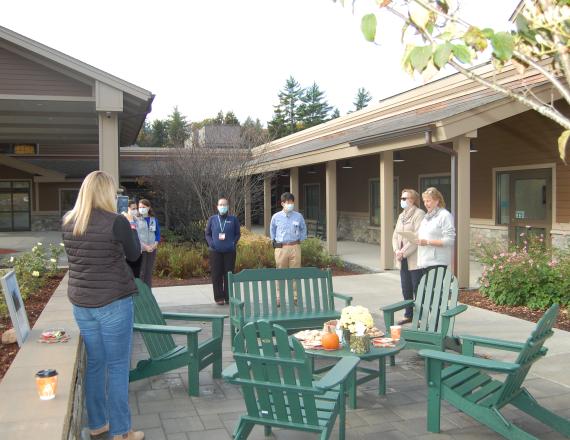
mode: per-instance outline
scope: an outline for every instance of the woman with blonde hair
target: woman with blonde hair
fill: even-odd
[[[418,246],[418,266],[425,270],[428,270],[435,267],[447,267],[451,265],[453,249],[456,235],[453,216],[449,211],[445,209],[445,202],[443,196],[439,190],[435,187],[431,187],[422,193],[422,198],[427,211],[420,225],[416,242]]]
[[[392,242],[396,265],[400,270],[400,274],[402,293],[404,300],[411,300],[415,299],[419,282],[422,276],[423,272],[417,265],[417,245],[414,241],[401,234],[403,232],[417,234],[421,222],[425,214],[419,207],[419,196],[418,192],[412,189],[404,189],[401,194],[400,204],[402,211],[398,218],[393,235]],[[412,322],[413,317],[413,307],[411,306],[405,308],[404,318],[398,322],[398,326]]]
[[[95,171],[86,176],[81,186],[75,206],[63,218],[63,239],[69,263],[68,297],[73,305],[73,312],[86,348],[87,362],[85,377],[85,387],[88,422],[92,437],[109,432],[116,439],[142,440],[145,433],[132,431],[128,397],[129,374],[133,321],[133,306],[132,295],[137,292],[133,275],[126,260],[134,261],[140,256],[140,246],[135,227],[122,215],[116,213],[116,198],[117,184],[110,175],[102,171]]]

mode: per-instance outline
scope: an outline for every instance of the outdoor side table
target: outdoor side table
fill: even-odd
[[[350,409],[356,409],[356,397],[358,385],[378,378],[379,391],[379,395],[385,395],[386,389],[386,357],[397,355],[405,346],[407,341],[400,339],[394,348],[381,348],[372,346],[370,351],[364,354],[358,355],[350,351],[349,347],[343,345],[337,350],[320,350],[304,349],[312,358],[317,357],[340,359],[347,356],[356,356],[365,361],[371,361],[378,360],[378,369],[361,366],[357,366],[348,385],[349,403]],[[318,373],[325,371],[333,367],[327,366],[314,372]],[[357,371],[365,374],[363,377],[357,378]]]

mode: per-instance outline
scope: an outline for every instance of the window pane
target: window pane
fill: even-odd
[[[14,181],[13,184],[13,188],[17,188],[20,189],[24,188],[25,189],[29,189],[30,187],[30,182],[24,181]]]
[[[497,202],[498,206],[497,208],[498,218],[497,220],[498,224],[509,224],[510,212],[509,200],[510,182],[510,175],[507,173],[502,173],[497,176]]]
[[[29,230],[30,226],[30,220],[29,213],[25,212],[21,212],[21,213],[16,212],[13,214],[14,224],[14,230]]]
[[[0,188],[11,188],[11,182],[9,181],[0,181]]]
[[[13,204],[13,211],[29,211],[29,194],[27,193],[14,193],[12,194]]]
[[[79,190],[73,189],[66,189],[61,191],[60,212],[62,215],[72,209],[75,204],[78,194]]]
[[[12,208],[11,207],[11,193],[0,193],[0,212],[10,212]]]
[[[11,213],[6,213],[0,212],[0,230],[10,230],[12,229],[11,218]]]
[[[546,192],[546,179],[534,179],[530,178],[528,179],[518,179],[514,181],[515,211],[515,215],[517,219],[532,220],[545,220],[547,215]]]
[[[420,180],[420,196],[426,189],[430,187],[434,187],[438,189],[442,194],[448,210],[452,209],[451,208],[451,180],[450,176],[430,176],[426,177],[422,177]],[[421,206],[424,211],[426,209],[422,202]]]

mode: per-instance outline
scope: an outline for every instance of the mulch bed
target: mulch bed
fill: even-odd
[[[155,287],[167,287],[174,286],[195,285],[199,285],[208,284],[212,282],[210,277],[195,278],[185,279],[177,279],[161,278],[153,277],[152,286]],[[349,270],[335,267],[331,267],[333,276],[346,276],[359,274],[360,273]]]
[[[43,310],[45,306],[60,283],[65,274],[65,270],[60,273],[48,279],[46,285],[35,294],[27,298],[24,302],[30,326],[32,328]],[[17,343],[6,345],[0,343],[0,380],[1,380],[18,352],[19,348]],[[9,316],[5,317],[0,317],[0,334],[12,327]]]
[[[532,322],[536,322],[541,318],[545,311],[536,310],[532,310],[524,306],[503,306],[494,304],[491,300],[476,290],[471,291],[461,291],[459,299],[461,303],[477,307],[526,320]],[[554,327],[566,331],[570,331],[570,314],[568,309],[561,308],[559,314],[557,321]]]
[[[9,254],[16,253],[17,251],[12,249],[0,248],[0,254]]]

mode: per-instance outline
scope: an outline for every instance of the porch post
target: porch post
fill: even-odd
[[[328,252],[332,255],[337,255],[337,172],[336,161],[330,161],[326,163],[326,226],[327,248]]]
[[[245,192],[244,203],[244,209],[245,225],[244,225],[247,230],[251,230],[252,219],[251,218],[251,201],[252,195],[251,180],[251,176],[245,176],[244,194]]]
[[[265,235],[269,237],[270,235],[271,208],[271,176],[265,176],[264,179],[264,192],[263,190],[264,198],[263,208],[264,216],[263,214],[264,222],[264,231]]]
[[[117,185],[120,185],[119,174],[119,139],[118,118],[116,112],[101,112],[98,114],[99,126],[99,169],[108,173],[114,177]]]
[[[457,259],[456,274],[458,279],[459,287],[469,287],[470,269],[469,253],[470,243],[470,141],[468,137],[463,136],[453,140],[453,148],[456,153],[456,167],[457,171],[456,180],[457,184],[456,211],[456,251]]]
[[[96,81],[95,87],[96,109],[98,114],[99,160],[99,169],[107,172],[114,177],[117,185],[120,186],[119,158],[120,156],[119,143],[119,128],[118,113],[123,111],[123,92],[115,88],[100,82]]]
[[[292,167],[294,168],[290,168],[290,192],[294,195],[295,199],[295,204],[298,208],[300,205],[299,181],[299,168],[297,167]]]
[[[380,177],[379,181],[380,191],[380,267],[382,270],[393,269],[393,259],[392,238],[394,226],[393,215],[393,151],[380,153]]]

